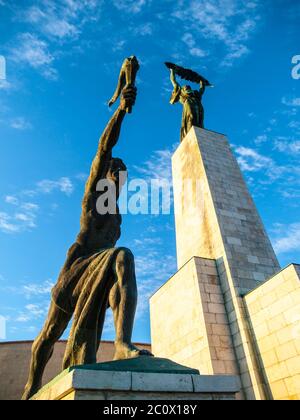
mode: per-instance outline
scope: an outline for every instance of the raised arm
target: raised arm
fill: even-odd
[[[170,79],[174,88],[178,87],[179,86],[177,82],[174,69],[170,69]]]
[[[128,87],[123,90],[121,98],[120,105],[106,127],[100,139],[97,152],[92,164],[90,174],[86,186],[85,195],[91,192],[95,192],[97,183],[101,179],[106,176],[107,163],[112,157],[112,149],[117,143],[119,139],[122,123],[126,113],[126,108],[134,105],[136,97],[136,87]]]

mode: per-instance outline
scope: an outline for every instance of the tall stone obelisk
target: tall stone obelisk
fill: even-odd
[[[194,126],[175,152],[172,159],[178,271],[168,282],[153,295],[150,302],[151,314],[152,348],[155,355],[169,358],[186,365],[199,368],[202,374],[240,374],[243,391],[243,396],[248,399],[265,399],[268,391],[259,366],[258,356],[251,340],[243,296],[257,287],[277,272],[280,267],[264,227],[227,139],[224,135],[198,128]],[[202,197],[196,201],[196,193],[186,194],[182,185],[187,180],[193,180],[195,193],[197,183],[199,183]]]

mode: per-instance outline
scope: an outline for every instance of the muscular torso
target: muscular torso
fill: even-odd
[[[85,247],[85,249],[90,253],[96,252],[100,249],[114,247],[121,234],[121,228],[122,218],[119,212],[117,205],[117,210],[116,214],[106,214],[102,215],[98,214],[96,209],[90,210],[82,217],[81,224],[81,229],[76,241]]]

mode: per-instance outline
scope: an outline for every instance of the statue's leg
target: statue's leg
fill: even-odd
[[[131,340],[137,301],[137,289],[135,273],[134,257],[130,250],[121,247],[116,256],[115,262],[113,266],[113,273],[115,278],[115,282],[110,292],[109,299],[109,303],[113,313],[116,332],[115,347],[115,360],[136,357],[142,355],[151,355],[151,353],[145,350],[141,350],[132,344]]]
[[[34,342],[32,348],[32,353],[28,380],[22,398],[24,400],[28,400],[41,388],[42,382],[42,378],[46,365],[51,357],[53,352],[55,342],[58,340],[65,330],[72,315],[67,314],[60,309],[52,302],[49,311],[47,320],[41,332]]]

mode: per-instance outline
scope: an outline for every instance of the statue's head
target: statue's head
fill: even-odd
[[[187,85],[184,85],[182,88],[182,92],[186,94],[188,94],[192,92],[192,90],[191,86]]]
[[[119,158],[112,158],[109,162],[109,164],[107,174],[107,179],[111,180],[120,188],[123,186],[126,180],[126,174],[127,168],[123,161]],[[122,172],[122,175],[119,174]]]

